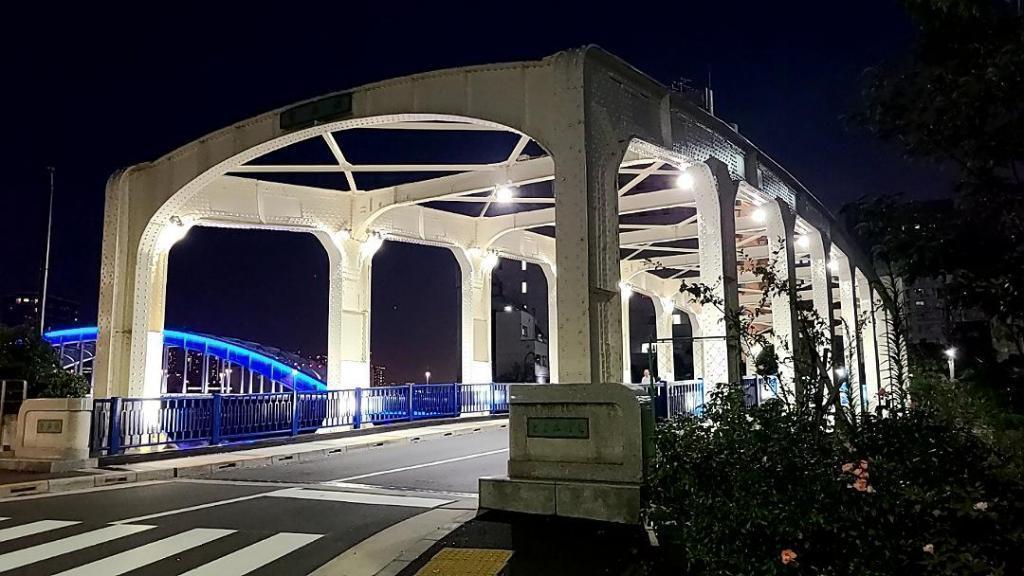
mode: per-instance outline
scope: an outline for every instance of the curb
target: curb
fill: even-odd
[[[373,434],[368,434],[369,441],[327,449],[318,447],[302,450],[302,446],[330,439],[311,436],[308,442],[291,444],[296,450],[271,456],[249,456],[239,453],[237,458],[216,463],[190,465],[134,471],[125,471],[5,484],[0,485],[0,499],[23,496],[62,492],[150,481],[169,480],[176,478],[201,478],[226,470],[277,466],[322,460],[350,452],[357,452],[385,446],[420,442],[477,433],[492,428],[508,428],[508,421],[503,419],[469,422],[454,430],[430,432],[425,434],[395,438],[372,439]],[[396,430],[381,429],[378,433],[385,434]]]

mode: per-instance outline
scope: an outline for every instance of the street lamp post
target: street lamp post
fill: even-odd
[[[41,337],[45,332],[45,320],[48,291],[48,281],[50,261],[52,231],[53,215],[54,191],[54,180],[55,168],[48,167],[50,185],[48,214],[47,233],[43,272],[43,278],[41,294],[41,299],[39,311],[39,332]]]
[[[947,358],[948,367],[949,373],[949,379],[954,381],[955,377],[955,359],[957,351],[955,347],[950,347],[944,351]]]
[[[429,386],[430,381],[431,373],[430,371],[426,371],[424,375],[425,375],[426,384],[428,384]]]

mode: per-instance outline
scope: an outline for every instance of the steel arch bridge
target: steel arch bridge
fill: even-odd
[[[184,362],[182,392],[208,393],[213,392],[278,392],[283,391],[312,392],[326,390],[326,384],[319,373],[310,367],[308,361],[296,355],[247,341],[178,330],[163,330],[163,353],[164,388],[161,392],[166,392],[169,353],[176,348],[183,354]],[[98,333],[97,326],[49,331],[43,337],[58,351],[63,369],[91,377]],[[198,381],[189,382],[190,358],[200,354],[202,366]],[[218,362],[214,372],[222,377],[210,381],[210,360]]]
[[[742,357],[753,358],[757,351],[741,349],[718,308],[699,305],[678,291],[680,279],[700,279],[732,310],[745,308],[782,349],[795,350],[796,306],[786,294],[762,305],[758,279],[740,259],[769,263],[824,320],[845,353],[846,378],[855,389],[864,382],[872,401],[889,378],[886,351],[891,336],[872,282],[877,279],[868,255],[861,253],[829,211],[795,177],[730,124],[605,51],[591,45],[536,60],[449,69],[382,81],[273,110],[208,134],[157,159],[114,173],[107,184],[94,385],[98,396],[151,396],[159,393],[169,252],[195,226],[286,230],[314,234],[330,259],[326,387],[367,387],[369,379],[372,258],[385,239],[443,247],[452,250],[462,272],[461,371],[465,383],[491,381],[490,274],[500,257],[540,264],[548,282],[550,368],[553,382],[617,382],[629,379],[628,297],[633,291],[653,298],[658,338],[669,337],[674,311],[686,313],[702,343],[694,351],[695,375],[716,384],[740,381]],[[423,137],[414,155],[379,143],[404,141]],[[452,135],[464,144],[459,150],[429,144],[439,134]],[[475,145],[482,136],[492,139],[493,148]],[[464,153],[487,148],[489,157]]]

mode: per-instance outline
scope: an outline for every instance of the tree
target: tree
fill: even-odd
[[[978,307],[992,318],[995,331],[1004,335],[1009,353],[1024,356],[1024,172],[1024,28],[1024,18],[1013,3],[982,0],[905,0],[906,8],[918,27],[918,37],[909,61],[868,71],[864,109],[855,116],[859,122],[884,140],[901,144],[909,157],[934,160],[954,167],[959,171],[958,200],[940,226],[928,229],[913,228],[928,221],[890,202],[878,201],[865,207],[869,216],[887,216],[874,225],[869,218],[860,218],[874,249],[882,246],[884,262],[905,274],[947,275],[950,298],[954,305]]]
[[[30,397],[82,397],[89,393],[89,384],[85,377],[63,370],[56,352],[51,345],[41,338],[35,331],[28,328],[0,328],[0,379],[21,380],[27,381],[29,386],[28,392]]]

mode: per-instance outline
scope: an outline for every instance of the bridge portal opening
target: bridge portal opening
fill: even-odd
[[[372,387],[413,383],[452,383],[460,381],[460,273],[455,257],[450,249],[387,240],[373,258],[370,363]]]
[[[239,393],[280,391],[289,378],[286,374],[280,381],[272,381],[254,372],[245,357],[225,358],[204,352],[204,335],[264,353],[321,380],[326,378],[328,287],[328,257],[321,243],[313,235],[285,231],[200,227],[194,229],[172,248],[169,256],[165,323],[168,329],[185,331],[196,336],[185,348],[173,338],[165,336],[162,393]]]

